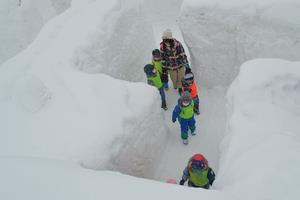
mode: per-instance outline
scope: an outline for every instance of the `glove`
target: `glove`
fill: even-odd
[[[175,123],[176,122],[176,118],[171,120],[173,121],[171,122]]]
[[[183,180],[180,180],[179,184],[182,185],[184,185],[185,181],[186,180],[181,179]]]

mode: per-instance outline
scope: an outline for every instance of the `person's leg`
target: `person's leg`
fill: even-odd
[[[161,97],[161,102],[162,102],[161,106],[163,109],[167,109],[165,95],[164,88],[162,87],[158,89]]]
[[[182,67],[176,70],[177,74],[177,81],[176,79],[177,88],[182,88],[182,80],[184,79],[185,71],[185,67]]]
[[[196,125],[195,127],[196,122],[194,117],[193,116],[190,120],[189,118],[188,124],[190,131],[191,129],[191,134],[194,135],[196,135],[195,129],[196,131]]]
[[[161,75],[161,80],[164,86],[165,90],[168,90],[169,89],[168,82],[168,74],[167,70],[164,70],[163,68],[163,73]]]
[[[199,105],[199,99],[198,95],[194,97],[194,111],[198,116],[200,114]]]
[[[170,70],[167,72],[169,72],[171,80],[173,84],[174,89],[177,89],[177,83],[176,85],[177,77],[177,71],[175,70]]]
[[[183,119],[179,119],[179,121],[181,129],[181,137],[183,141],[184,144],[187,144],[189,126],[188,125],[188,121]]]

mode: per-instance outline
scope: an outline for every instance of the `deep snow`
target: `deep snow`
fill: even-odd
[[[280,53],[288,59],[297,59],[297,52],[290,50],[298,48],[297,39],[299,27],[296,23],[288,23],[290,18],[299,17],[292,9],[288,17],[285,10],[279,11],[283,21],[278,21],[278,11],[275,16],[271,11],[282,6],[271,3],[272,7],[253,3],[250,12],[241,12],[240,2],[226,5],[221,2],[187,1],[180,7],[180,2],[164,1],[164,6],[171,13],[162,13],[162,23],[158,23],[159,14],[151,12],[160,4],[132,0],[127,2],[111,1],[105,4],[95,1],[76,0],[72,3],[73,7],[49,22],[28,49],[0,67],[0,121],[5,122],[1,125],[0,192],[4,199],[38,198],[61,199],[130,198],[137,199],[170,198],[174,199],[191,198],[220,199],[294,199],[298,197],[299,161],[297,155],[299,151],[299,87],[299,62],[294,63],[280,60],[257,60],[246,63],[228,92],[229,111],[225,110],[225,94],[228,86],[238,72],[239,62],[245,62],[235,58],[241,52],[228,38],[235,38],[236,32],[216,30],[216,34],[198,32],[197,26],[205,28],[221,27],[228,28],[243,21],[244,17],[257,16],[255,10],[263,10],[267,15],[268,21],[260,14],[252,22],[258,21],[257,29],[266,28],[261,33],[261,46],[266,45],[265,53],[275,58]],[[172,89],[167,94],[169,110],[164,113],[159,107],[159,98],[156,90],[143,83],[130,83],[112,78],[98,73],[105,73],[117,78],[133,81],[146,81],[141,67],[149,61],[152,48],[158,47],[159,35],[165,23],[173,28],[175,37],[187,42],[187,48],[191,54],[191,61],[199,89],[201,114],[197,119],[198,135],[191,137],[189,147],[181,144],[178,125],[170,122],[171,112],[178,97]],[[203,152],[217,173],[217,180],[211,191],[164,184],[109,172],[84,169],[78,165],[95,169],[110,169],[142,177],[146,177],[164,181],[168,178],[179,178],[189,156],[197,152]],[[222,13],[222,17],[231,19],[231,13],[239,13],[234,20],[226,20],[224,25],[214,21],[199,23],[205,15],[197,11],[205,9],[212,15]],[[271,22],[285,25],[287,33],[276,35],[272,26],[262,26]],[[280,41],[277,45],[284,48],[271,48],[270,35]],[[211,51],[198,51],[204,46],[202,41],[209,41]],[[247,48],[248,54],[256,57],[259,48]],[[214,64],[216,57],[226,61],[224,67]],[[176,17],[181,8],[180,19],[167,21],[164,16]],[[286,50],[285,46],[287,41],[293,41],[292,49]],[[293,2],[285,7],[298,7],[297,3]],[[232,62],[231,49],[237,51]],[[219,143],[224,135],[220,150]],[[291,189],[286,195],[287,188]]]
[[[26,48],[37,36],[43,25],[50,19],[59,14],[65,10],[70,6],[70,0],[12,0],[0,0],[0,5],[0,64],[7,60]]]

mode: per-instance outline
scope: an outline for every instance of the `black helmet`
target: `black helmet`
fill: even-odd
[[[159,49],[154,49],[152,52],[153,59],[154,58],[161,58],[161,53]]]
[[[151,64],[146,64],[144,67],[144,72],[145,72],[147,76],[151,76],[155,75],[156,71],[153,65]]]

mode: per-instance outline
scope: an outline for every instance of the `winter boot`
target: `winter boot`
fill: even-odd
[[[184,145],[188,145],[188,139],[182,139],[182,141]]]
[[[196,135],[196,127],[195,126],[191,126],[190,128],[191,132],[191,135],[194,136]]]
[[[196,135],[196,131],[194,130],[195,131],[191,131],[191,135],[194,136]]]
[[[166,103],[164,101],[161,106],[162,109],[167,110],[168,109]]]

